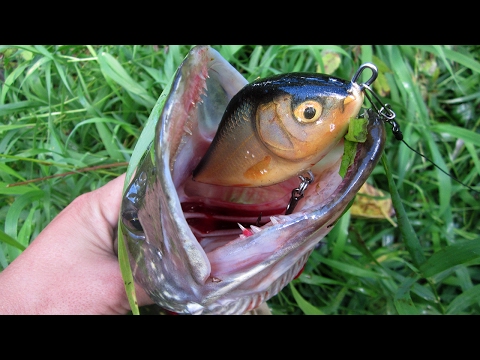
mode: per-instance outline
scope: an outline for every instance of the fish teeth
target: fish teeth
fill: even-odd
[[[259,233],[261,230],[261,228],[253,225],[251,225],[250,228],[254,233]]]
[[[250,236],[261,231],[261,228],[253,225],[250,226],[250,229],[246,228],[242,225],[239,223],[236,224],[240,227],[241,231],[242,229],[242,234],[240,234],[240,237],[243,238]]]
[[[289,217],[285,215],[279,215],[275,216],[271,216],[270,219],[273,225],[276,225],[284,223]]]
[[[251,230],[246,228],[239,223],[236,224],[240,227],[241,231],[242,229],[242,235],[241,233],[240,237],[243,238],[253,235],[254,232]]]
[[[281,223],[281,219],[279,219],[279,218],[275,216],[271,216],[270,219],[273,224],[276,225],[280,223]]]

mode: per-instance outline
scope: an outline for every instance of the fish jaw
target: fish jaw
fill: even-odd
[[[150,295],[157,304],[177,313],[196,313],[202,310],[200,289],[210,276],[210,265],[205,253],[190,229],[183,215],[177,192],[178,183],[182,183],[191,171],[192,163],[199,152],[204,152],[213,137],[223,110],[234,94],[247,83],[246,79],[213,49],[207,46],[194,47],[176,72],[159,118],[156,124],[154,141],[141,160],[124,194],[121,212],[121,225],[133,274],[136,280]],[[197,106],[203,102],[209,82],[214,82],[202,107]]]
[[[145,155],[126,191],[122,205],[122,229],[134,278],[158,305],[180,314],[240,314],[253,309],[276,294],[300,272],[316,244],[326,235],[365,181],[380,157],[385,138],[383,123],[374,119],[370,120],[368,141],[358,146],[357,158],[343,179],[338,174],[343,147],[342,141],[322,161],[321,165],[312,169],[316,179],[291,215],[283,215],[293,188],[298,187],[298,178],[293,178],[276,185],[259,188],[231,188],[194,182],[191,175],[213,138],[221,117],[217,115],[222,112],[233,95],[246,84],[246,80],[210,47],[195,47],[179,68],[157,125],[154,144]],[[243,224],[245,231],[238,227],[237,223]]]

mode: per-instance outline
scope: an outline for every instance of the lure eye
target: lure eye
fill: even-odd
[[[320,117],[322,113],[322,109],[323,109],[321,104],[313,100],[309,100],[302,103],[295,108],[294,113],[295,117],[299,122],[304,123],[311,123],[317,121]]]

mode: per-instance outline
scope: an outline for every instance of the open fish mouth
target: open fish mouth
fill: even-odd
[[[139,164],[123,198],[121,214],[121,225],[134,278],[158,305],[170,311],[182,314],[241,314],[253,309],[276,294],[301,271],[316,244],[328,233],[366,180],[377,163],[384,148],[385,134],[383,122],[373,117],[369,119],[367,142],[358,144],[356,157],[343,179],[338,173],[343,152],[342,140],[321,160],[311,168],[314,178],[292,214],[284,215],[293,190],[299,186],[300,181],[297,175],[277,184],[261,187],[247,187],[214,185],[197,182],[192,179],[192,174],[212,142],[225,109],[232,98],[248,82],[218,52],[207,46],[194,47],[177,71],[156,126],[154,141]]]

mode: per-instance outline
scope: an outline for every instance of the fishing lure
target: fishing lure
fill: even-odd
[[[255,81],[245,86],[229,102],[212,143],[193,173],[193,180],[210,184],[229,186],[256,187],[276,184],[308,170],[325,157],[346,134],[350,119],[357,117],[364,100],[363,89],[354,81],[346,81],[329,75],[302,73],[292,73],[279,75]]]

